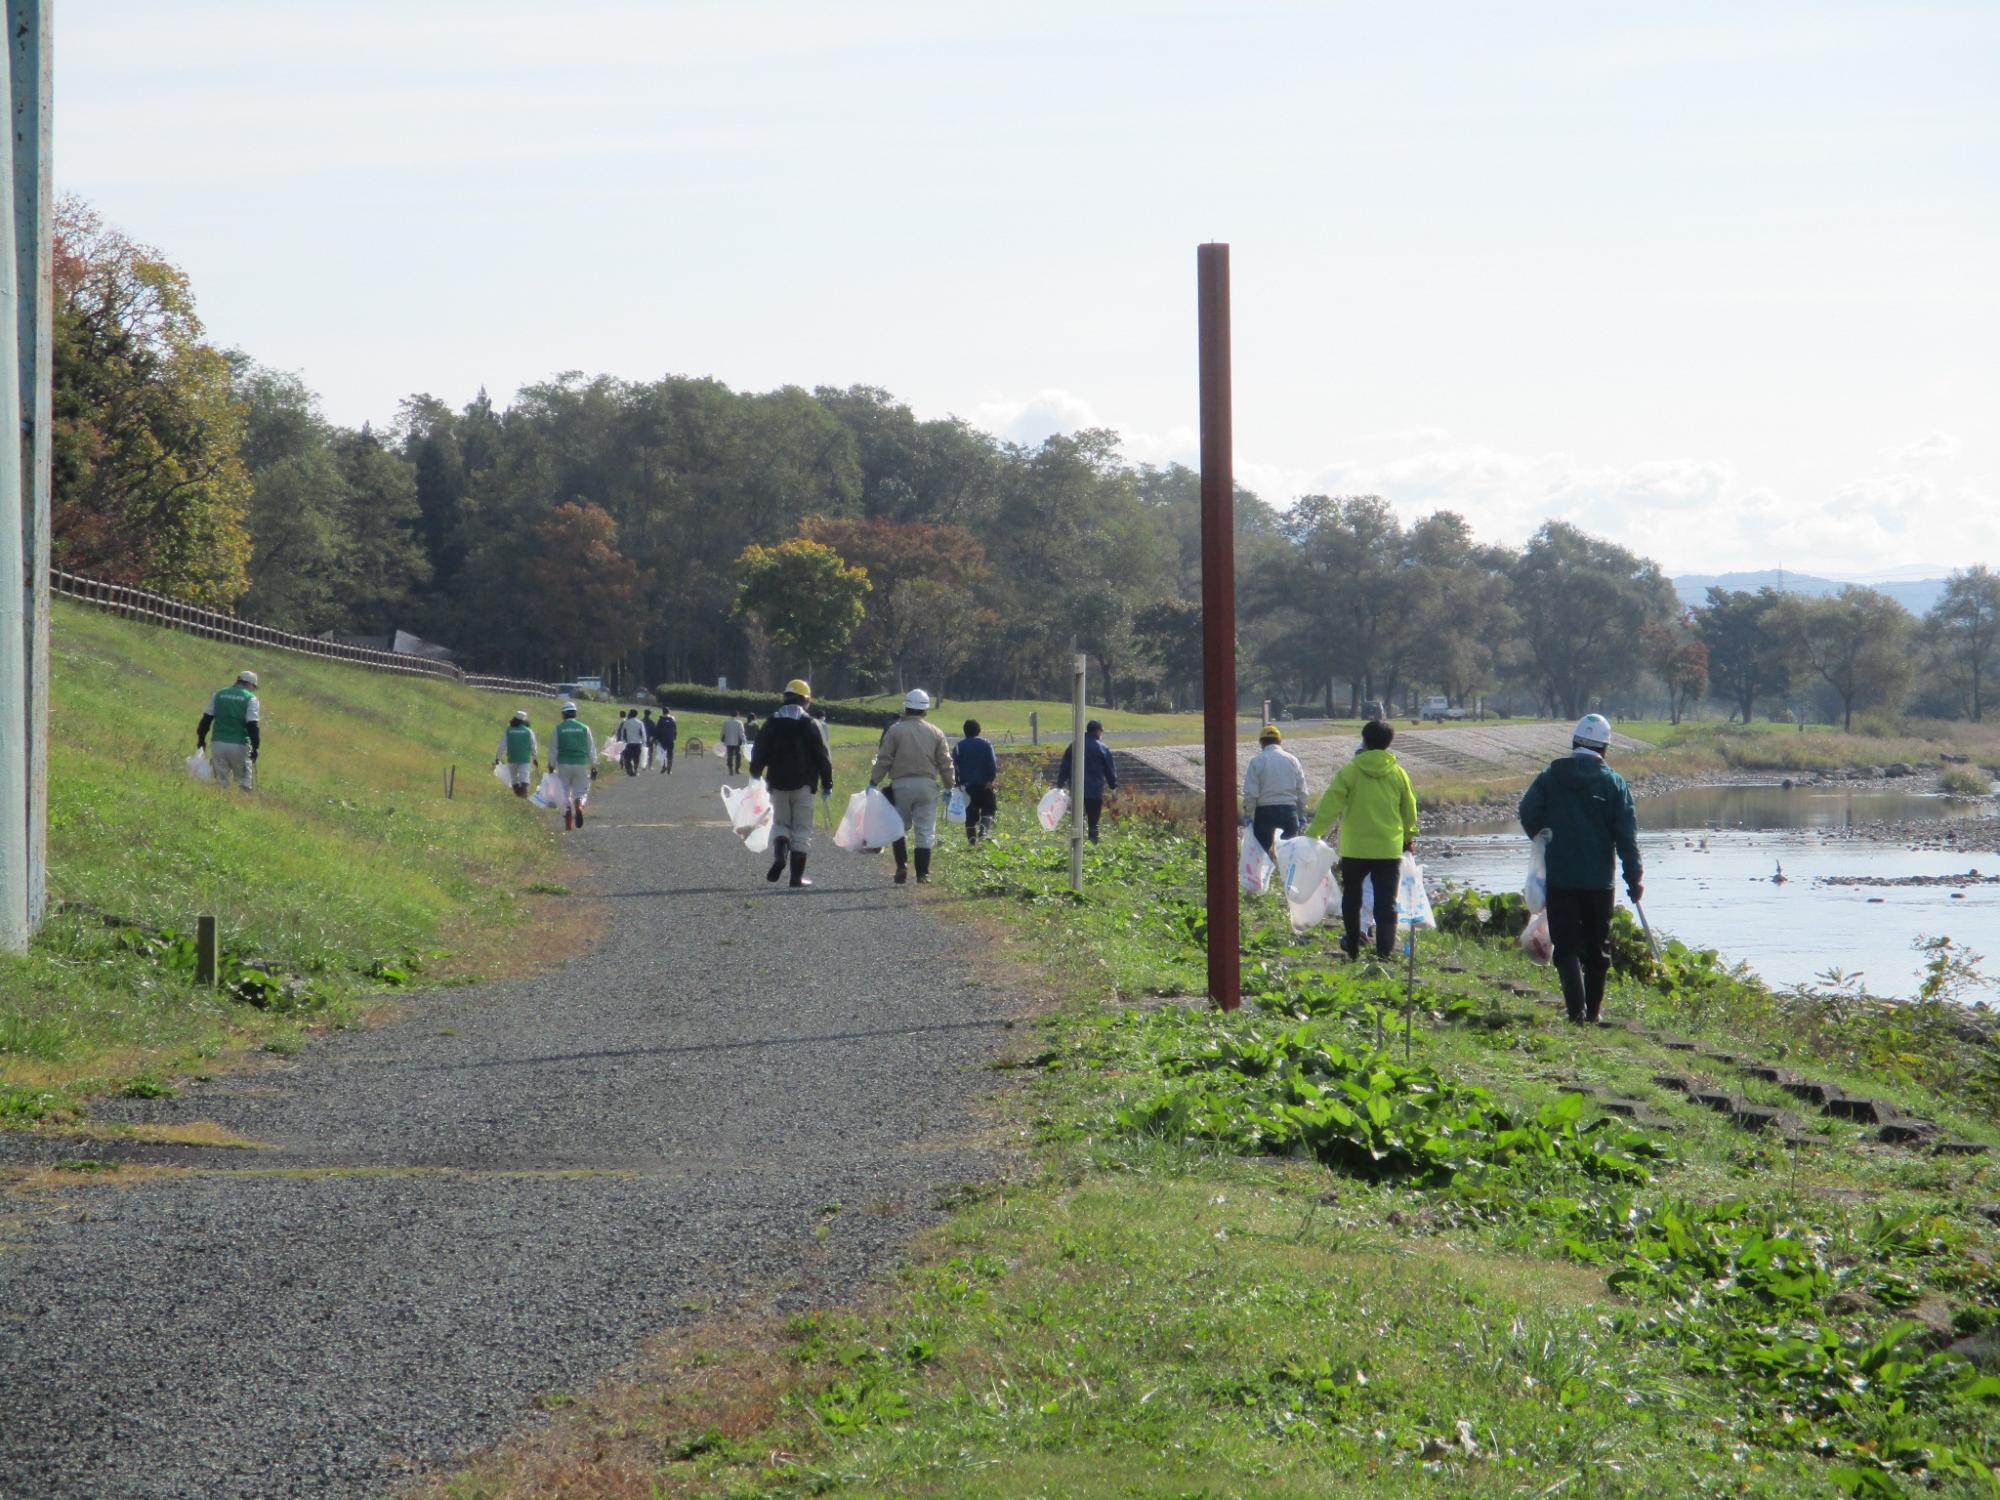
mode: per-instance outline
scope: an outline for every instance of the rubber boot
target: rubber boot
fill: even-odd
[[[919,847],[915,852],[916,881],[921,884],[929,883],[932,849]]]
[[[810,888],[815,883],[804,875],[808,854],[794,852],[789,856],[790,872],[789,887],[794,888]]]
[[[583,806],[579,804],[574,811],[575,825],[578,830],[584,826],[585,818]]]
[[[772,862],[767,871],[766,878],[767,882],[775,883],[784,871],[787,863],[791,842],[786,838],[778,838],[773,841],[771,848]]]
[[[572,809],[565,807],[564,816],[564,826],[566,831],[571,830],[574,826],[574,814]]]
[[[898,838],[891,846],[895,862],[894,883],[899,884],[905,883],[908,877],[908,845],[907,838]]]

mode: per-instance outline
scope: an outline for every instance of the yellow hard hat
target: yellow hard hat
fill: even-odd
[[[809,683],[803,679],[794,679],[787,683],[784,692],[808,699],[812,696]]]
[[[1265,725],[1260,734],[1260,742],[1282,742],[1283,738],[1281,731],[1276,725]]]

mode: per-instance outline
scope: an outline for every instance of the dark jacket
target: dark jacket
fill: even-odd
[[[1555,761],[1536,778],[1518,805],[1523,830],[1532,838],[1546,828],[1552,832],[1546,858],[1550,889],[1607,890],[1614,887],[1614,855],[1622,864],[1627,888],[1641,879],[1642,865],[1636,841],[1637,823],[1633,799],[1623,778],[1594,754],[1576,753]]]
[[[670,747],[677,742],[678,726],[677,719],[670,714],[663,714],[653,722],[653,735],[654,743]]]
[[[1084,796],[1086,801],[1101,800],[1107,789],[1115,789],[1118,784],[1112,752],[1099,738],[1086,738],[1084,760]],[[1058,787],[1069,787],[1072,777],[1072,754],[1074,745],[1065,749],[1061,762],[1056,783]]]
[[[990,785],[997,779],[997,756],[991,743],[982,737],[964,737],[951,751],[958,785],[969,788]]]
[[[831,792],[834,774],[827,745],[816,724],[796,704],[788,704],[773,714],[760,728],[751,751],[749,769],[751,777],[762,777],[773,790],[820,789]]]

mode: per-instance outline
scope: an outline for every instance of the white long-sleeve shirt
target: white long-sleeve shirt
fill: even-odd
[[[1278,744],[1264,746],[1249,762],[1244,775],[1242,805],[1244,816],[1252,815],[1259,807],[1292,806],[1303,811],[1310,793],[1300,761]]]
[[[635,744],[644,745],[648,739],[645,722],[636,718],[627,718],[620,721],[615,731],[615,739],[622,744]]]

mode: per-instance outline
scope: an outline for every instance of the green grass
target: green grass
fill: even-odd
[[[0,957],[0,1119],[32,1117],[133,1078],[166,1075],[243,1045],[287,1046],[300,1027],[350,1019],[357,999],[418,973],[452,947],[481,962],[523,913],[518,893],[559,866],[549,817],[519,803],[489,773],[492,751],[514,702],[498,695],[201,640],[57,601],[51,687],[50,896],[83,909],[53,917],[27,957]],[[192,781],[183,770],[207,696],[246,665],[260,671],[264,721],[257,793],[224,793]],[[104,924],[103,916],[186,934],[204,912],[218,917],[227,954],[284,982],[257,1007],[193,985],[180,950]],[[554,706],[540,699],[526,705],[546,741]],[[611,708],[586,706],[601,734],[613,719]],[[456,796],[445,799],[444,776],[457,765]]]
[[[1089,856],[1085,895],[1068,893],[1061,845],[1029,828],[1027,803],[1005,799],[1000,840],[939,862],[957,910],[1014,935],[1013,953],[1063,998],[1010,1067],[1004,1126],[1032,1140],[1028,1174],[966,1196],[879,1300],[758,1327],[727,1327],[668,1349],[655,1373],[591,1393],[562,1425],[437,1486],[437,1500],[681,1496],[1640,1496],[1992,1495],[2000,1380],[1938,1350],[1956,1336],[2000,1324],[1994,1226],[1978,1209],[2000,1193],[1992,1161],[1884,1149],[1851,1124],[1810,1116],[1796,1144],[1746,1131],[1652,1083],[1655,1073],[1726,1066],[1668,1048],[1658,1036],[1570,1028],[1501,986],[1549,983],[1495,923],[1424,937],[1407,1016],[1403,973],[1329,964],[1327,932],[1293,938],[1275,898],[1246,907],[1244,1010],[1225,1019],[1204,1008],[1200,846],[1142,821],[1118,824]],[[1659,970],[1616,982],[1609,1008],[1925,1111],[1958,1137],[2000,1144],[2000,1058],[1962,1034],[1944,1001],[1901,1009],[1788,1000],[1683,950]],[[1603,1124],[1571,1082],[1645,1101],[1653,1122]]]

